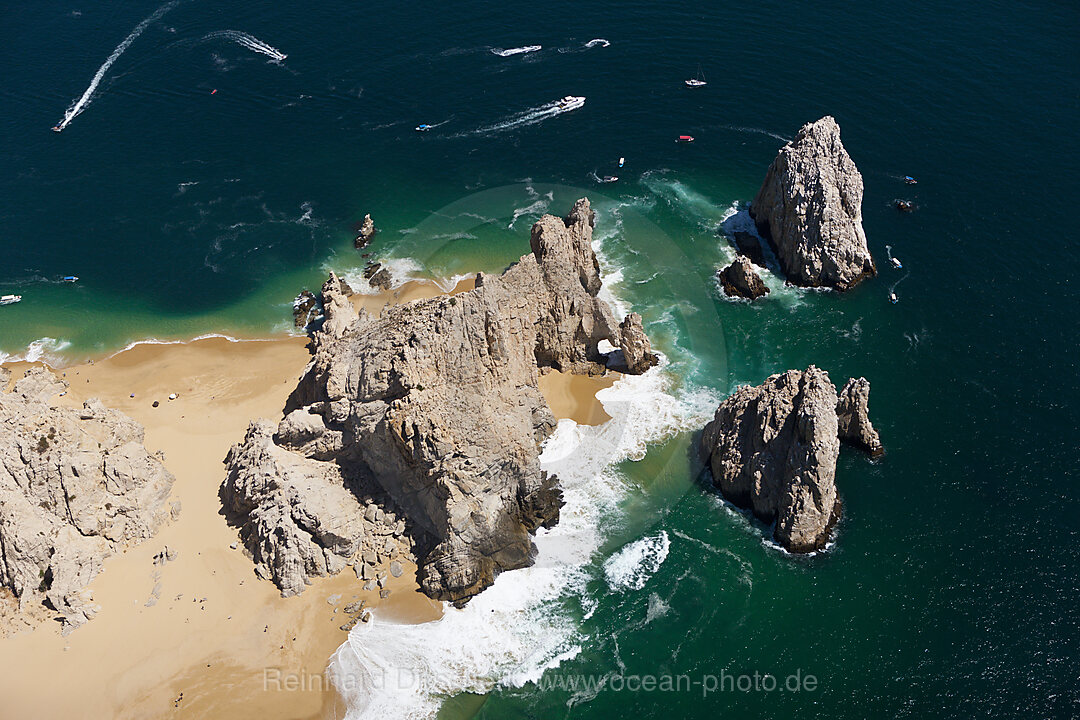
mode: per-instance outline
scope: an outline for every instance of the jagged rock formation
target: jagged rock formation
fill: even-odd
[[[776,521],[775,537],[782,546],[793,552],[809,552],[824,546],[840,512],[834,479],[839,446],[835,408],[837,401],[835,388],[824,371],[811,365],[805,372],[794,370],[771,376],[761,386],[740,388],[721,403],[712,422],[706,426],[702,439],[702,448],[709,461],[714,483],[731,502],[752,509],[755,515],[766,522]]]
[[[406,531],[414,541],[422,590],[434,598],[462,602],[491,584],[498,572],[531,565],[534,549],[529,533],[558,521],[561,498],[557,480],[539,469],[539,445],[555,428],[555,420],[538,388],[539,367],[600,375],[609,359],[599,351],[599,342],[634,341],[624,349],[639,370],[652,361],[638,318],[621,330],[607,305],[596,297],[602,281],[591,245],[594,216],[587,200],[580,200],[565,219],[545,216],[532,228],[531,252],[499,276],[478,274],[474,291],[387,306],[378,318],[357,311],[347,302],[338,302],[333,281],[323,288],[326,321],[313,340],[314,358],[286,405],[286,415],[272,435],[269,426],[254,424],[245,441],[231,450],[222,496],[227,510],[242,522],[245,542],[278,580],[331,571],[364,534],[341,518],[322,518],[330,504],[335,514],[356,515],[340,488],[357,495],[363,488],[379,488],[408,520]],[[324,494],[327,499],[310,504],[309,496]],[[301,510],[291,498],[304,495]],[[292,580],[287,587],[296,591],[303,586]]]
[[[354,241],[354,247],[359,250],[365,248],[371,241],[376,232],[376,229],[370,214],[365,214],[359,229],[358,234]]]
[[[835,485],[835,472],[841,439],[857,439],[868,449],[867,430],[880,448],[880,443],[865,414],[870,384],[863,378],[849,380],[839,398],[827,373],[811,365],[806,371],[793,370],[770,376],[762,385],[741,387],[721,403],[713,420],[704,429],[701,448],[712,472],[713,482],[733,504],[749,508],[764,522],[776,521],[775,539],[791,552],[809,552],[824,547],[842,509]]]
[[[838,429],[840,439],[864,450],[874,457],[878,457],[884,454],[884,449],[879,436],[868,417],[868,403],[870,384],[864,377],[850,379],[840,392],[836,410],[838,418]]]
[[[371,287],[381,290],[386,291],[391,288],[393,279],[391,273],[381,263],[373,261],[369,261],[365,266],[363,273],[364,278],[368,280]]]
[[[750,213],[763,236],[770,241],[789,283],[810,287],[828,287],[843,291],[849,289],[866,277],[876,275],[876,268],[867,246],[861,215],[863,184],[861,175],[841,143],[839,127],[830,115],[803,126],[794,140],[783,147],[771,165],[762,186],[750,207]]]
[[[657,364],[659,359],[651,350],[651,344],[644,331],[641,316],[637,313],[629,313],[619,325],[619,344],[621,352],[621,365],[617,361],[610,364],[613,368],[633,374],[641,374]]]
[[[725,293],[731,297],[739,297],[753,300],[769,293],[769,289],[765,285],[754,269],[749,259],[740,254],[731,264],[718,272],[718,277]]]
[[[170,514],[166,502],[174,480],[158,459],[149,455],[143,445],[144,428],[124,414],[103,407],[97,400],[87,401],[81,411],[49,405],[50,397],[67,389],[67,384],[43,368],[33,368],[6,393],[7,373],[0,375],[0,585],[10,588],[21,603],[38,598],[61,614],[66,632],[93,616],[95,608],[82,591],[101,569],[103,559],[119,549],[151,537]]]
[[[311,577],[337,574],[352,560],[361,579],[374,579],[377,565],[386,559],[410,556],[410,545],[404,521],[376,506],[371,496],[358,487],[348,487],[338,464],[322,462],[285,450],[275,443],[297,446],[308,440],[319,441],[317,417],[298,409],[285,418],[276,429],[268,420],[251,423],[243,443],[234,446],[225,460],[229,471],[220,493],[224,505],[232,516],[242,518],[241,539],[253,556],[258,576],[274,580],[285,597],[302,592]],[[321,455],[316,448],[311,455]]]

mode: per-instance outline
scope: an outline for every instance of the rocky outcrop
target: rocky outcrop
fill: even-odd
[[[884,449],[879,436],[868,417],[868,403],[870,384],[864,377],[850,379],[839,393],[837,406],[838,428],[840,439],[864,450],[874,457],[878,457],[884,454]]]
[[[769,290],[765,285],[747,257],[739,255],[731,264],[718,272],[718,277],[725,293],[731,297],[738,297],[752,300],[768,294]]]
[[[833,117],[828,116],[803,126],[794,140],[783,147],[768,170],[764,183],[751,204],[750,213],[763,236],[769,240],[790,283],[808,287],[827,287],[842,291],[849,289],[866,277],[876,275],[876,268],[868,249],[862,224],[861,207],[863,192],[862,177],[841,142],[839,128]]]
[[[775,539],[791,552],[808,552],[824,547],[841,510],[834,480],[839,447],[836,411],[837,398],[835,388],[824,371],[811,365],[805,372],[794,370],[771,376],[761,386],[740,388],[721,403],[712,422],[706,426],[702,439],[702,448],[711,469],[714,483],[732,503],[750,509],[765,522],[776,522]]]
[[[871,451],[882,446],[866,415],[870,384],[863,378],[849,380],[839,396],[827,373],[811,365],[806,371],[793,370],[770,376],[762,385],[741,387],[721,403],[713,419],[703,431],[701,450],[711,470],[714,484],[731,503],[751,509],[764,522],[776,522],[774,537],[788,551],[802,553],[824,548],[842,509],[835,485],[835,471],[841,440],[851,441]]]
[[[166,502],[174,480],[159,460],[145,451],[143,427],[123,414],[103,407],[96,399],[86,402],[81,411],[48,405],[51,397],[66,390],[68,384],[42,368],[33,368],[6,393],[6,382],[0,382],[0,585],[10,588],[21,603],[38,599],[59,613],[67,631],[93,616],[95,608],[83,590],[101,569],[103,559],[118,550],[151,537],[170,515]]]
[[[354,247],[359,250],[364,248],[370,243],[376,232],[376,229],[370,214],[366,214],[363,219],[358,229],[358,234],[354,241]]]
[[[242,542],[252,555],[258,576],[275,581],[284,597],[300,593],[313,577],[337,574],[349,563],[355,563],[359,578],[374,579],[376,564],[387,558],[410,555],[404,521],[376,506],[360,488],[349,487],[338,464],[315,460],[282,448],[277,443],[295,447],[318,442],[324,429],[318,418],[298,409],[276,426],[266,420],[251,423],[244,441],[231,449],[225,461],[229,472],[219,494],[229,516],[240,521]],[[308,448],[313,458],[322,455],[320,448]]]
[[[393,280],[391,273],[381,263],[373,261],[369,261],[365,266],[363,273],[364,278],[368,280],[370,286],[378,290],[387,291],[391,289]]]
[[[295,591],[303,588],[298,576],[331,572],[366,533],[327,513],[349,516],[359,512],[341,490],[355,495],[375,487],[407,520],[407,533],[414,542],[420,586],[429,596],[461,603],[490,585],[499,572],[531,565],[534,551],[530,533],[558,521],[561,498],[557,480],[539,468],[539,446],[555,428],[555,419],[537,386],[540,367],[595,374],[604,373],[608,358],[599,349],[600,342],[633,341],[625,350],[641,370],[651,354],[638,317],[623,333],[607,305],[596,297],[602,283],[591,244],[594,216],[587,200],[579,201],[566,218],[544,217],[532,228],[531,251],[499,276],[478,274],[474,291],[386,306],[377,318],[334,303],[324,287],[327,321],[314,338],[314,358],[288,402],[285,417],[276,428],[256,424],[228,456],[228,478],[221,492],[227,508],[241,523],[246,545],[269,567],[271,576]],[[324,495],[316,508],[306,502],[307,495]],[[281,547],[298,548],[280,563]]]
[[[293,301],[293,313],[295,326],[302,329],[307,327],[313,320],[317,318],[319,313],[318,300],[316,296],[308,290],[302,290]]]
[[[619,325],[619,343],[622,359],[621,364],[617,362],[611,364],[613,368],[633,374],[641,374],[657,364],[659,359],[651,350],[651,344],[644,331],[641,316],[637,313],[629,313]]]

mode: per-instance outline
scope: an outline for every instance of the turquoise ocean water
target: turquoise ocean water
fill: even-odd
[[[606,401],[620,423],[606,435],[564,426],[547,456],[580,512],[558,537],[542,538],[538,571],[501,581],[468,617],[409,632],[377,624],[334,661],[343,672],[373,672],[375,640],[398,637],[403,647],[384,667],[417,669],[420,680],[384,702],[401,713],[441,707],[443,717],[845,717],[1080,714],[1080,523],[1077,512],[1077,233],[1071,212],[1077,190],[1080,11],[1071,3],[928,2],[915,5],[627,3],[293,4],[185,1],[174,3],[38,4],[0,10],[0,294],[22,293],[22,303],[0,308],[1,357],[85,358],[148,339],[182,339],[210,333],[260,337],[289,332],[291,298],[335,270],[355,273],[365,263],[351,244],[353,224],[370,211],[381,231],[370,250],[403,277],[450,279],[479,270],[498,271],[528,250],[528,228],[542,212],[562,213],[583,194],[598,208],[597,246],[610,292],[624,310],[637,309],[668,364],[650,379],[617,388]],[[766,541],[769,531],[708,493],[693,447],[702,421],[732,387],[813,362],[838,383],[859,374],[872,381],[871,414],[889,453],[877,463],[844,449],[837,476],[846,512],[833,548],[811,559],[785,556]],[[771,276],[772,295],[754,306],[723,300],[711,276],[733,253],[723,233],[746,225],[745,209],[777,150],[803,123],[832,113],[865,182],[864,225],[881,274],[845,296],[790,289]],[[756,672],[785,682],[798,673],[799,692],[707,685]],[[61,133],[50,133],[129,33],[134,34]],[[583,109],[559,114],[549,104],[567,94],[587,97]],[[371,689],[350,698],[355,716],[376,712]],[[682,84],[700,65],[709,85],[694,91]],[[912,199],[918,211],[903,216],[890,207],[895,198]],[[529,45],[542,50],[503,57],[491,51]],[[631,687],[649,675],[658,689]]]

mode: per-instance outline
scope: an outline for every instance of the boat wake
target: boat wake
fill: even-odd
[[[233,30],[225,30],[211,33],[205,36],[203,40],[225,39],[236,43],[252,51],[266,56],[275,62],[280,62],[286,59],[287,55],[270,45],[247,33]]]
[[[492,48],[491,52],[496,55],[502,57],[508,57],[520,54],[525,54],[535,52],[542,49],[542,45],[529,45],[531,46],[526,46],[508,49],[496,48]]]
[[[606,48],[611,44],[608,40],[601,38],[597,38],[589,41],[584,44],[584,47],[588,48],[597,47],[602,47]]]
[[[96,72],[84,93],[65,111],[63,119],[54,127],[55,131],[59,132],[66,128],[74,118],[80,114],[89,106],[100,83],[111,67],[116,61],[139,36],[151,25],[180,3],[179,0],[172,0],[159,8],[152,14],[137,25],[129,34],[114,50]]]
[[[529,109],[511,116],[497,123],[479,128],[467,134],[492,134],[542,122],[553,117],[581,108],[585,103],[585,97],[567,98]]]

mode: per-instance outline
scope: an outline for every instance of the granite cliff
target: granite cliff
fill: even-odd
[[[763,522],[775,522],[775,539],[787,550],[800,553],[815,551],[825,546],[842,509],[834,481],[841,440],[853,440],[865,448],[871,446],[862,439],[867,428],[877,438],[866,415],[869,384],[863,379],[849,381],[839,397],[827,373],[811,365],[806,371],[793,370],[770,376],[761,386],[742,386],[720,404],[713,420],[705,428],[700,446],[712,473],[713,483],[731,503],[750,509]]]
[[[538,449],[557,424],[538,387],[539,373],[551,369],[588,374],[604,374],[610,358],[599,350],[601,340],[622,348],[620,365],[630,373],[642,372],[656,362],[637,316],[629,316],[620,327],[606,303],[596,297],[602,284],[591,242],[595,215],[584,198],[563,218],[545,216],[531,229],[531,251],[499,276],[478,273],[474,291],[386,306],[378,317],[356,311],[332,275],[323,288],[325,323],[313,339],[314,357],[288,402],[279,425],[253,424],[246,439],[230,451],[222,497],[227,511],[235,517],[248,547],[284,591],[301,591],[305,577],[335,571],[352,555],[365,532],[354,524],[360,505],[349,496],[382,494],[381,507],[398,512],[418,563],[421,589],[432,597],[461,603],[489,586],[499,572],[531,565],[534,553],[531,532],[558,522],[561,497],[557,479],[540,470]]]
[[[864,278],[876,275],[876,267],[868,249],[862,223],[863,179],[842,143],[838,125],[830,115],[802,127],[794,140],[783,147],[769,168],[762,186],[750,206],[750,213],[763,237],[769,241],[789,282],[795,285],[810,287],[827,287],[842,291],[852,288]]]

